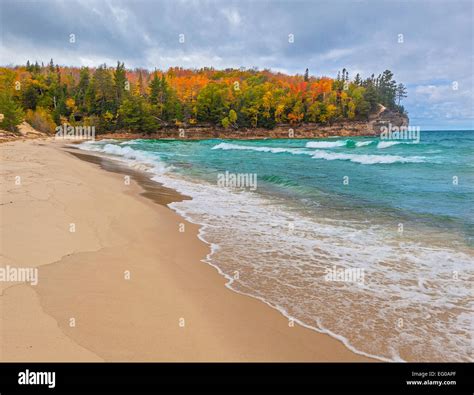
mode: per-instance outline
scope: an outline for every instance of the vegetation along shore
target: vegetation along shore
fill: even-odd
[[[407,95],[404,85],[395,81],[392,72],[388,70],[377,76],[373,75],[364,79],[358,74],[352,79],[345,68],[335,78],[311,76],[307,68],[304,74],[292,76],[267,70],[241,69],[216,70],[212,68],[193,69],[171,68],[166,71],[141,69],[127,70],[122,62],[118,62],[116,67],[101,66],[96,68],[58,66],[51,60],[48,65],[27,62],[26,66],[0,67],[0,112],[3,116],[0,127],[8,133],[18,133],[17,126],[24,120],[41,132],[53,135],[57,127],[66,124],[74,126],[93,126],[98,137],[134,138],[250,138],[326,137],[333,135],[371,135],[380,133],[380,126],[390,123],[397,126],[408,126],[408,116],[400,102]]]

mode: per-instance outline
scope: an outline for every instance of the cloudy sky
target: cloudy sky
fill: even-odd
[[[170,65],[191,68],[210,66],[215,68],[238,67],[255,67],[302,74],[307,67],[312,75],[334,76],[345,66],[353,77],[358,71],[364,78],[373,73],[377,74],[388,68],[394,72],[395,79],[407,85],[409,97],[403,103],[408,111],[412,125],[427,129],[474,129],[473,76],[474,53],[473,40],[473,0],[394,1],[390,0],[285,0],[221,1],[188,0],[0,0],[1,26],[0,65],[24,64],[27,60],[48,62],[51,57],[60,65],[95,66],[104,62],[114,66],[119,58],[130,68],[138,67],[167,69]]]

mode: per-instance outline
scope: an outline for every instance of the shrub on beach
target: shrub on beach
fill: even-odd
[[[28,110],[26,114],[26,121],[35,129],[42,132],[46,133],[51,134],[55,133],[56,125],[51,115],[47,110],[42,107],[37,107],[36,110]]]

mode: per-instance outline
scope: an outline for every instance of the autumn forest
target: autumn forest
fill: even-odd
[[[38,130],[52,134],[56,126],[64,123],[95,127],[98,133],[121,131],[129,131],[151,133],[163,127],[190,127],[203,124],[228,128],[274,128],[277,124],[287,123],[295,125],[303,123],[329,124],[340,121],[355,120],[366,120],[377,108],[379,103],[394,111],[405,112],[400,103],[406,95],[406,87],[394,81],[392,72],[388,70],[377,76],[373,75],[363,80],[358,74],[351,78],[345,68],[335,78],[311,76],[308,69],[302,74],[292,76],[267,70],[245,69],[216,70],[208,67],[196,70],[171,68],[166,71],[137,69],[129,70],[119,61],[115,67],[102,66],[95,68],[59,67],[52,60],[46,65],[28,62],[25,66],[0,68],[0,111],[3,115],[0,127],[13,131],[24,119]]]

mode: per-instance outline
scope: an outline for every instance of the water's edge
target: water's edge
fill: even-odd
[[[292,316],[283,308],[269,302],[262,297],[237,290],[231,286],[235,279],[223,272],[219,266],[213,263],[212,256],[220,246],[205,239],[205,234],[206,225],[198,223],[183,211],[173,205],[186,199],[193,199],[176,190],[166,187],[161,183],[153,179],[153,173],[129,168],[117,158],[104,154],[95,152],[73,151],[69,149],[77,147],[68,147],[64,150],[79,159],[91,163],[98,166],[105,171],[121,174],[130,175],[145,191],[142,195],[147,198],[174,211],[185,220],[199,226],[198,237],[201,241],[210,247],[210,252],[200,261],[212,267],[223,277],[227,280],[225,286],[232,291],[258,300],[273,309],[277,311],[290,321],[291,320],[301,326],[314,331],[318,333],[325,334],[341,342],[347,349],[356,354],[384,362],[406,362],[401,359],[388,359],[381,356],[370,354],[353,347],[345,337],[336,334],[327,329],[314,327]],[[156,194],[168,193],[165,191],[172,191],[172,198],[162,199],[156,198]],[[145,178],[158,186],[153,192],[145,184]]]

